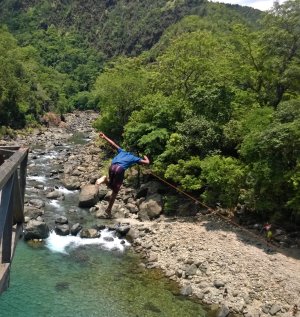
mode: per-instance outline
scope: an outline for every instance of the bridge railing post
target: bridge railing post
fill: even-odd
[[[10,263],[14,248],[12,247],[13,225],[16,224],[22,224],[24,221],[24,200],[26,181],[26,170],[28,154],[28,149],[16,147],[0,147],[0,156],[1,160],[0,165],[0,256],[0,264]]]
[[[14,175],[13,174],[2,190],[0,209],[0,217],[1,221],[0,226],[0,237],[2,237],[2,256],[1,263],[11,263],[11,251],[12,229],[13,216],[12,206],[13,204],[12,195],[14,179]]]
[[[22,207],[24,204],[24,200],[26,184],[26,173],[27,169],[28,155],[28,149],[26,152],[26,155],[22,161],[20,165],[20,174],[19,172],[20,180],[19,182],[20,186],[21,194],[20,196],[22,200]]]

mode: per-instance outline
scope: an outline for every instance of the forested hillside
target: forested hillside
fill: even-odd
[[[136,55],[151,48],[159,39],[161,35],[167,27],[177,22],[183,17],[188,15],[207,16],[216,23],[222,18],[222,24],[234,21],[244,21],[254,26],[260,16],[260,12],[251,8],[245,8],[238,6],[227,6],[211,3],[204,0],[175,0],[171,1],[159,0],[150,1],[146,0],[105,0],[95,1],[69,0],[65,1],[57,0],[52,1],[46,0],[39,1],[33,0],[3,0],[0,6],[3,22],[7,24],[12,31],[20,35],[20,40],[24,43],[32,42],[37,30],[47,30],[51,25],[64,32],[74,32],[82,37],[83,42],[87,42],[110,57],[122,54],[129,55]],[[24,32],[26,33],[26,38],[22,39]]]
[[[75,108],[100,110],[100,116],[94,126],[120,141],[126,148],[150,155],[156,172],[196,195],[201,195],[201,199],[213,206],[217,203],[232,209],[239,204],[244,205],[246,209],[276,221],[300,222],[300,0],[291,0],[280,6],[276,4],[271,12],[264,14],[252,9],[193,0],[155,1],[80,1],[6,1],[1,2],[1,19],[6,25],[0,29],[0,59],[0,121],[2,126],[20,127],[32,122],[44,111],[54,110],[62,113]]]
[[[2,73],[5,74],[5,67],[13,70],[17,64],[21,72],[11,71],[3,83],[3,106],[0,111],[6,113],[1,118],[1,125],[17,128],[23,127],[27,123],[34,123],[40,114],[46,111],[54,111],[62,113],[74,109],[98,108],[98,101],[90,99],[88,95],[97,75],[102,69],[104,62],[109,60],[114,56],[124,55],[126,56],[137,55],[141,52],[150,49],[159,39],[164,30],[182,17],[191,13],[206,17],[212,21],[211,25],[224,24],[225,29],[235,21],[245,21],[254,27],[260,15],[259,11],[249,8],[244,8],[237,6],[227,6],[199,1],[181,1],[168,2],[160,0],[150,1],[145,0],[141,1],[89,1],[75,0],[65,1],[3,0],[0,4],[0,13],[2,45]],[[30,52],[30,62],[26,57],[21,57],[26,50]],[[30,96],[20,92],[24,89],[29,92]],[[19,120],[13,120],[17,115]],[[16,54],[16,63],[13,62]]]

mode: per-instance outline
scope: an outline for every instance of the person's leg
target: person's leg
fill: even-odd
[[[123,182],[125,170],[120,166],[118,165],[112,165],[109,170],[109,176],[108,187],[113,190],[110,199],[109,204],[106,210],[107,215],[111,218],[112,212],[112,208],[118,193]]]
[[[106,176],[105,175],[100,178],[98,180],[97,178],[96,185],[101,185],[99,184],[106,183],[104,184],[108,185],[108,181]]]
[[[106,210],[106,212],[109,218],[110,217],[112,216],[111,210],[117,196],[117,192],[112,192],[109,202],[109,204]]]

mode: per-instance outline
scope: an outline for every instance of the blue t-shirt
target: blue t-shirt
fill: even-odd
[[[112,161],[112,164],[117,164],[121,166],[125,169],[126,169],[137,163],[139,163],[140,160],[141,162],[141,158],[138,157],[128,152],[127,152],[120,148],[118,148],[118,155],[115,156]]]

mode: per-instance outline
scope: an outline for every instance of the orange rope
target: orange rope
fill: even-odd
[[[150,171],[150,174],[157,178],[161,181],[165,183],[176,190],[176,191],[180,192],[196,202],[197,204],[201,204],[203,206],[208,209],[212,209],[210,207],[199,201],[199,200],[192,196],[175,186],[165,180],[157,175]]]
[[[227,217],[224,216],[217,211],[218,210],[213,209],[216,215],[221,218],[227,222],[228,222],[235,226],[251,235],[265,243],[268,247],[271,245],[270,242],[267,241],[256,234],[240,225]],[[212,209],[211,207],[208,206],[201,202],[197,199],[189,194],[180,189],[172,184],[168,182],[164,179],[153,173],[152,171],[148,170],[147,171],[147,172],[172,188],[188,197],[194,201],[198,204],[200,204],[206,208],[208,209]],[[272,247],[277,249],[279,248],[272,244]]]

